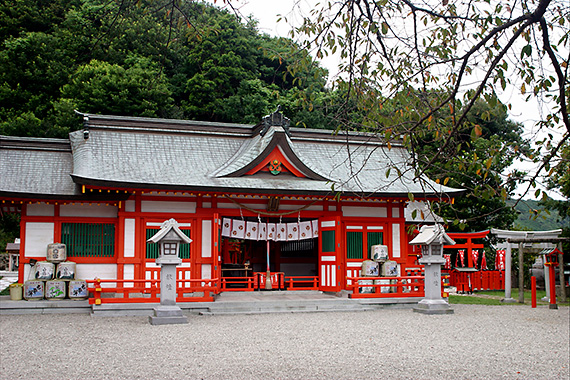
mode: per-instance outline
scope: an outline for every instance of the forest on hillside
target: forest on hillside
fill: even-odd
[[[0,8],[0,134],[25,136],[66,137],[68,132],[77,128],[80,122],[73,111],[148,117],[174,118],[241,123],[256,123],[279,104],[295,123],[310,121],[297,95],[304,91],[312,98],[323,95],[327,73],[315,62],[303,72],[290,73],[285,56],[312,60],[289,39],[270,37],[257,31],[255,20],[240,21],[231,13],[200,2],[182,2],[175,20],[170,10],[151,0],[112,2],[104,0],[7,0]],[[311,127],[324,127],[321,122],[311,122]]]
[[[570,216],[566,215],[561,215],[558,210],[548,210],[540,201],[532,200],[522,200],[515,205],[515,201],[509,200],[507,204],[514,207],[518,215],[513,227],[518,230],[541,231],[546,231],[570,227]]]

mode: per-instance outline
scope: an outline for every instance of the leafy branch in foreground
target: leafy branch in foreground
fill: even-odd
[[[334,88],[343,92],[347,100],[339,110],[337,118],[341,127],[372,131],[388,140],[399,135],[415,155],[416,178],[437,169],[441,162],[455,162],[455,168],[482,166],[473,173],[485,179],[493,162],[499,160],[504,151],[498,148],[482,162],[475,154],[468,163],[466,154],[459,154],[466,146],[463,136],[468,129],[474,142],[482,134],[481,125],[468,118],[478,101],[483,99],[492,109],[503,107],[499,97],[509,88],[519,88],[520,100],[536,99],[541,107],[548,110],[538,122],[539,132],[550,132],[541,147],[534,150],[520,149],[517,154],[532,157],[539,165],[539,170],[527,180],[527,192],[550,170],[551,164],[559,158],[561,148],[570,137],[567,102],[570,93],[568,79],[570,4],[547,0],[517,2],[511,5],[481,0],[452,2],[383,0],[379,1],[344,0],[335,2],[323,2],[306,16],[302,25],[294,29],[291,35],[302,41],[304,47],[319,57],[334,55],[340,59],[338,76],[334,80]],[[510,193],[486,184],[469,189],[471,196],[484,196],[483,191],[499,191],[504,199]],[[522,180],[520,172],[505,173],[509,179]],[[433,150],[425,151],[426,137]],[[513,111],[513,104],[505,101],[507,110]]]

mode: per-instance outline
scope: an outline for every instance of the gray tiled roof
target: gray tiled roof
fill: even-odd
[[[89,130],[89,138],[85,140],[83,130],[70,133],[70,140],[22,139],[17,149],[0,144],[0,175],[5,179],[0,186],[0,193],[29,193],[63,195],[77,194],[73,182],[113,187],[183,190],[196,190],[320,194],[330,193],[332,183],[322,180],[295,177],[285,173],[276,176],[261,172],[254,175],[233,177],[225,176],[253,161],[267,145],[272,132],[260,138],[257,126],[175,120],[135,118],[95,115],[85,115],[85,128]],[[334,182],[335,189],[348,193],[406,196],[409,191],[416,194],[455,193],[461,190],[441,186],[425,178],[422,182],[413,180],[409,153],[395,142],[390,150],[372,136],[354,133],[347,136],[335,136],[330,131],[290,128],[291,136],[287,141],[295,156],[313,172]],[[43,141],[45,146],[57,142],[59,149],[38,149]],[[398,166],[403,173],[399,178],[394,168],[386,175],[390,166]]]
[[[69,175],[72,170],[72,155],[69,141],[60,139],[47,139],[0,136],[0,192],[25,195],[34,194],[69,196],[76,194],[76,186]]]
[[[271,130],[263,137],[255,135],[254,126],[246,126],[236,129],[230,129],[224,124],[209,124],[207,128],[199,128],[199,123],[186,124],[182,129],[179,124],[171,125],[168,120],[146,119],[146,123],[136,118],[131,119],[136,128],[129,127],[129,119],[89,115],[90,138],[85,140],[81,131],[75,132],[70,135],[74,158],[74,175],[79,182],[122,183],[147,187],[165,186],[215,190],[250,191],[322,193],[330,192],[332,184],[327,181],[281,175],[275,176],[260,174],[251,176],[231,177],[224,176],[249,163],[264,150],[271,138]],[[369,136],[364,134],[350,136],[348,145],[346,136],[333,136],[331,131],[315,131],[292,128],[290,144],[297,157],[309,168],[323,177],[334,181],[336,190],[351,193],[377,193],[389,195],[404,195],[408,193],[458,192],[458,190],[438,185],[426,179],[422,183],[413,180],[408,151],[396,144],[389,149]],[[386,175],[389,166],[398,166],[403,174],[400,178],[394,168]]]

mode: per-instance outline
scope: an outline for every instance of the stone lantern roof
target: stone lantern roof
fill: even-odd
[[[146,242],[157,243],[165,239],[170,240],[175,240],[180,241],[183,243],[191,243],[192,239],[185,235],[178,227],[178,222],[172,218],[162,223],[160,230],[157,233],[147,240]]]
[[[442,226],[438,224],[433,225],[426,225],[421,227],[420,232],[409,244],[412,245],[429,245],[433,243],[445,245],[456,245],[455,241],[447,234]]]

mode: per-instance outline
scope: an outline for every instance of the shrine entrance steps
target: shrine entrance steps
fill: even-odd
[[[315,312],[349,312],[374,310],[386,308],[413,308],[422,299],[417,297],[352,299],[348,298],[346,292],[332,293],[327,293],[319,291],[276,291],[234,292],[224,292],[216,296],[215,302],[181,302],[177,304],[186,314],[215,315],[255,314],[278,313]],[[33,313],[37,314],[68,313],[88,313],[94,316],[147,316],[153,314],[153,309],[159,305],[155,303],[104,303],[100,305],[88,305],[86,301],[11,301],[3,298],[0,304],[0,314],[22,314]]]
[[[200,312],[201,315],[253,314],[278,313],[301,312],[321,312],[364,311],[386,308],[413,308],[421,298],[367,299],[349,299],[346,292],[332,293],[317,291],[259,291],[261,292],[224,293],[220,294],[214,303],[209,304],[209,310]]]

